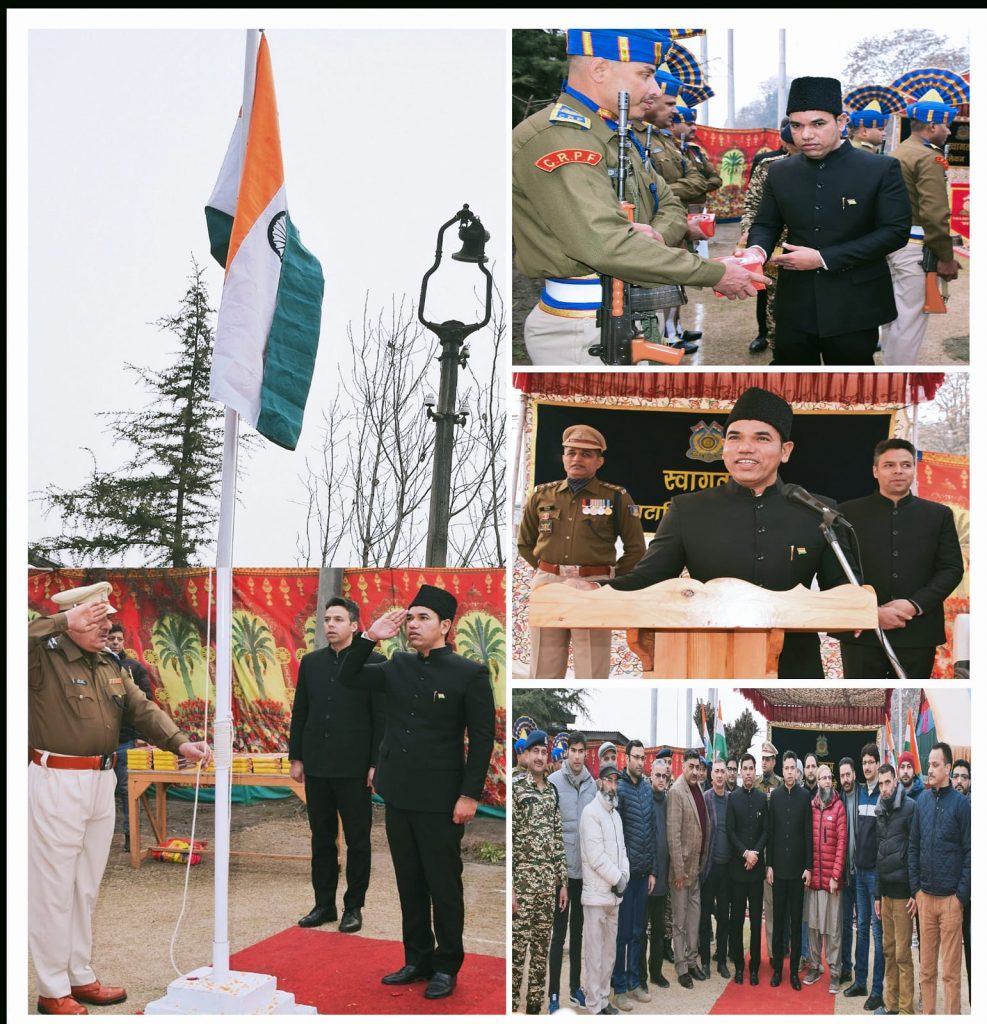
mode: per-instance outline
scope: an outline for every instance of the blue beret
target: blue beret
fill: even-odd
[[[592,56],[620,62],[638,62],[659,65],[670,43],[669,33],[659,30],[637,29],[569,29],[567,35],[567,55]]]
[[[535,730],[527,735],[524,748],[526,751],[537,745],[548,747],[548,738],[546,733],[541,730]]]
[[[923,101],[909,105],[906,109],[906,114],[910,119],[932,124],[951,124],[958,113],[958,109],[942,103]]]
[[[850,112],[849,118],[851,125],[855,127],[874,128],[884,128],[888,121],[890,115],[874,110],[856,110]]]
[[[517,739],[514,745],[515,754],[522,752],[526,749],[525,745],[526,741],[524,737]]]

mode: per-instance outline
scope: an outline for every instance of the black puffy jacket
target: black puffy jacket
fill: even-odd
[[[618,780],[618,803],[617,808],[622,820],[625,845],[632,876],[657,875],[657,839],[651,783],[644,776],[635,786],[625,768]]]
[[[931,895],[941,896],[955,894],[962,904],[968,904],[971,892],[971,823],[970,800],[948,785],[939,789],[926,788],[916,802],[916,813],[910,834],[909,849],[909,885],[913,896],[920,890]]]
[[[908,899],[911,895],[908,879],[908,847],[911,829],[916,809],[916,801],[907,799],[905,788],[898,782],[892,797],[890,810],[883,800],[879,800],[875,814],[876,822],[877,848],[875,898],[885,896],[896,899]]]

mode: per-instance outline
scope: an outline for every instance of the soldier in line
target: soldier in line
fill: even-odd
[[[525,323],[524,340],[533,364],[600,364],[588,351],[601,337],[595,318],[602,301],[601,273],[648,288],[672,284],[712,287],[731,299],[755,295],[754,281],[767,281],[738,265],[706,261],[675,246],[687,234],[686,212],[660,177],[646,167],[637,151],[632,151],[625,195],[635,208],[632,225],[617,201],[611,174],[618,164],[617,113],[619,92],[629,92],[629,119],[640,119],[663,95],[654,75],[669,44],[669,34],[658,30],[574,29],[567,33],[568,77],[558,102],[532,115],[513,129],[513,229],[518,269],[528,277],[545,279],[545,289]]]
[[[850,140],[853,147],[877,154],[882,152],[885,138],[885,130],[889,116],[879,110],[870,110],[866,109],[851,111],[849,116]]]
[[[525,743],[529,758],[528,773],[513,784],[512,806],[513,877],[512,884],[512,1004],[515,1011],[519,1010],[525,960],[529,958],[526,1010],[530,1015],[540,1013],[544,998],[549,948],[556,905],[563,911],[568,904],[567,867],[557,792],[546,776],[548,760],[548,741],[545,732],[538,730],[529,734]]]
[[[600,432],[586,425],[574,425],[563,431],[563,463],[567,478],[537,486],[527,502],[517,536],[518,554],[536,570],[531,589],[571,576],[608,579],[630,571],[645,552],[641,510],[624,488],[598,479],[596,474],[603,465],[606,441]],[[610,665],[611,639],[610,630],[531,629],[530,679],[565,678],[571,640],[575,678],[608,678]],[[616,547],[618,537],[624,548],[618,561]]]

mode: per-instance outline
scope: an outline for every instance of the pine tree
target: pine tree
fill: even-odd
[[[114,471],[101,470],[90,448],[93,464],[89,478],[76,490],[49,485],[41,497],[45,515],[59,513],[62,533],[42,539],[28,549],[31,562],[58,560],[70,565],[103,565],[138,561],[149,566],[187,567],[200,562],[200,552],[213,542],[218,511],[223,439],[222,407],[208,398],[213,334],[210,306],[201,267],[193,260],[186,291],[176,314],[162,317],[154,324],[179,339],[175,363],[161,371],[127,364],[152,398],[142,410],[100,414],[108,418],[114,444],[130,449],[130,458]]]

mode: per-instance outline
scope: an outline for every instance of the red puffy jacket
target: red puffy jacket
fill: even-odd
[[[842,888],[847,835],[846,811],[836,791],[825,809],[820,808],[818,792],[811,802],[813,851],[810,887],[816,890],[829,890],[830,879],[836,879],[838,889]]]

